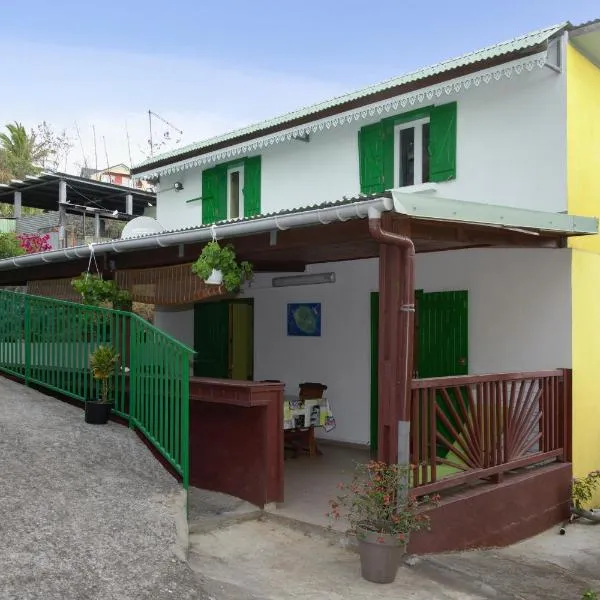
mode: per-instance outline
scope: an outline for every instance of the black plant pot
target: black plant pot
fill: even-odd
[[[96,401],[86,401],[85,406],[85,422],[91,424],[107,424],[111,409],[111,404],[104,403]]]

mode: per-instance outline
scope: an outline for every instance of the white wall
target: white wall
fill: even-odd
[[[174,229],[197,226],[201,225],[202,221],[201,201],[186,203],[189,199],[201,197],[201,169],[191,169],[173,175],[162,176],[158,188],[156,214],[156,219],[167,229]],[[176,181],[181,182],[184,186],[182,191],[174,191],[173,186]]]
[[[526,249],[473,249],[416,255],[416,287],[428,292],[466,289],[469,293],[469,372],[473,374],[563,368],[571,368],[571,311],[570,250]]]
[[[154,325],[178,340],[192,348],[194,347],[194,313],[193,306],[185,305],[173,307],[155,306]]]
[[[286,383],[286,393],[297,393],[299,383],[307,380],[328,384],[327,394],[335,414],[337,426],[327,437],[360,443],[369,441],[370,365],[370,301],[369,292],[377,290],[378,272],[377,260],[314,265],[310,272],[336,271],[336,283],[271,289],[269,276],[257,281],[257,287],[265,281],[268,286],[261,289],[252,288],[249,294],[255,298],[255,334],[254,355],[255,379],[280,379]],[[287,304],[294,302],[322,302],[322,337],[287,337]]]
[[[369,442],[370,382],[370,292],[378,289],[378,260],[359,261],[316,265],[310,271],[336,271],[336,284],[272,289],[269,285],[270,278],[262,277],[248,294],[255,297],[255,379],[281,379],[286,383],[288,392],[293,393],[301,381],[316,381],[326,383],[337,424],[336,430],[324,436],[342,441],[365,444]],[[570,250],[474,249],[469,250],[417,255],[416,264],[416,286],[426,291],[469,290],[469,372],[474,373],[552,369],[571,366],[570,311]],[[286,318],[287,302],[322,302],[322,337],[287,337]]]
[[[440,102],[458,100],[457,145],[457,180],[440,184],[437,194],[443,197],[552,211],[566,210],[566,109],[564,76],[546,69],[535,71],[481,85],[448,97],[443,96]],[[361,120],[312,134],[309,143],[291,141],[270,146],[262,151],[262,213],[332,201],[360,193],[357,137],[359,128],[382,117],[369,120]],[[169,190],[177,180],[184,184],[184,191],[159,191],[158,219],[166,228],[187,227],[201,224],[201,202],[186,204],[187,200],[201,195],[201,169],[195,168],[173,175],[161,177],[160,190]]]

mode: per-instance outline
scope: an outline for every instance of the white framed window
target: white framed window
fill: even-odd
[[[429,118],[424,118],[395,126],[394,131],[394,187],[403,187],[417,185],[429,182]]]
[[[244,169],[243,165],[230,168],[227,172],[227,219],[236,219],[244,216],[244,198],[243,194],[244,184]]]

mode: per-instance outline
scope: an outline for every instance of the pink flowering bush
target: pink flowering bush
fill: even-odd
[[[53,249],[50,243],[50,234],[45,234],[34,233],[32,234],[21,234],[17,236],[21,247],[29,254],[48,251]]]
[[[400,542],[407,543],[410,533],[429,528],[429,517],[422,511],[426,505],[435,506],[439,501],[439,495],[417,498],[409,486],[410,471],[415,466],[407,467],[376,461],[371,461],[366,464],[357,464],[352,481],[348,484],[343,483],[337,484],[342,493],[330,503],[330,518],[337,519],[346,518],[350,525],[350,531],[356,534],[360,540],[364,531],[394,535]]]

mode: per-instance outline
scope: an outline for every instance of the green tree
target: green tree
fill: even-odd
[[[9,123],[5,126],[6,132],[0,134],[0,177],[4,180],[12,178],[20,178],[37,173],[42,168],[56,170],[65,163],[72,144],[65,131],[56,134],[45,120],[34,130],[27,131],[24,125],[18,122]]]
[[[6,125],[7,133],[0,133],[0,149],[3,155],[3,162],[6,168],[9,172],[12,178],[21,178],[39,172],[39,164],[46,157],[47,149],[37,141],[36,135],[33,131],[29,133],[21,123],[15,122]]]
[[[22,247],[20,241],[14,233],[0,233],[0,259],[8,258],[25,254],[25,250]]]
[[[57,135],[45,120],[34,130],[28,131],[22,123],[16,122],[10,123],[5,126],[6,132],[0,133],[0,183],[5,183],[13,179],[22,179],[27,175],[34,175],[42,169],[58,170],[59,166],[65,163],[72,144],[64,130]],[[0,204],[0,217],[9,217],[13,215],[12,205]],[[37,214],[42,211],[24,207],[23,214]]]

